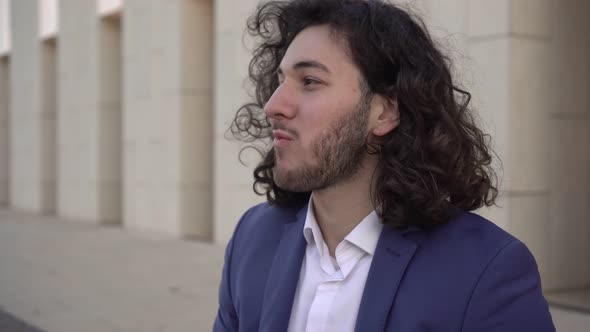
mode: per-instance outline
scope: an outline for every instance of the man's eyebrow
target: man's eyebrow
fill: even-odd
[[[292,68],[295,70],[299,70],[307,68],[315,68],[325,72],[329,74],[331,74],[331,72],[326,65],[325,65],[320,62],[313,60],[307,60],[303,61],[300,61],[294,64]],[[281,75],[283,74],[283,70],[279,67],[277,70],[277,74]]]
[[[293,67],[295,70],[307,68],[315,68],[323,71],[327,73],[331,73],[327,66],[317,61],[311,60],[307,60],[305,61],[300,61],[296,63]]]

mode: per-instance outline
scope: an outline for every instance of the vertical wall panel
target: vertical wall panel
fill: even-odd
[[[36,1],[12,1],[10,5],[12,41],[11,61],[10,90],[10,103],[11,115],[10,119],[11,133],[10,141],[12,154],[11,159],[11,168],[10,200],[13,207],[19,209],[37,212],[44,212],[43,199],[42,169],[44,165],[42,147],[42,111],[41,102],[42,96],[41,73],[41,45],[38,38],[38,9]]]
[[[120,95],[119,32],[119,24],[113,21],[100,21],[97,12],[97,4],[95,0],[59,0],[60,26],[58,64],[59,72],[58,77],[60,85],[59,93],[58,174],[58,192],[59,214],[65,217],[92,223],[115,223],[120,221],[120,175],[121,159],[120,152],[121,138]]]
[[[590,225],[588,221],[590,214],[588,202],[590,198],[590,150],[588,146],[590,138],[590,58],[590,40],[587,36],[590,31],[590,22],[587,15],[590,11],[590,2],[581,0],[568,0],[553,4],[548,11],[551,24],[548,30],[549,58],[548,74],[545,79],[550,85],[548,96],[549,124],[545,134],[550,143],[546,147],[545,152],[549,158],[550,204],[550,241],[547,245],[550,251],[550,272],[545,285],[549,288],[563,288],[586,287],[590,282]]]
[[[130,0],[125,2],[125,26],[123,35],[124,63],[124,224],[130,228],[161,231],[181,236],[205,238],[211,238],[211,178],[211,84],[212,51],[211,2],[203,0],[151,1]]]
[[[9,108],[10,104],[10,62],[9,57],[5,56],[0,58],[0,206],[7,206],[9,203],[10,161],[11,157],[10,152],[10,128],[9,124],[10,118],[10,112]]]
[[[41,169],[42,202],[43,210],[48,213],[55,213],[56,207],[56,177],[57,173],[56,164],[57,155],[56,144],[56,123],[57,93],[58,87],[56,70],[57,72],[57,47],[55,39],[48,39],[41,42],[41,115],[40,132],[41,158],[42,162]]]
[[[99,121],[98,142],[98,163],[99,219],[106,223],[120,223],[122,216],[122,187],[121,183],[122,169],[122,83],[122,51],[121,44],[122,22],[118,15],[100,19],[98,61],[99,68],[98,75],[99,84],[98,99],[98,117]]]

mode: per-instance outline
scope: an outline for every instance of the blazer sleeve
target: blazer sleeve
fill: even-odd
[[[234,307],[231,293],[230,280],[230,270],[233,247],[233,237],[227,245],[226,250],[224,263],[219,291],[219,307],[217,316],[213,328],[213,332],[223,332],[238,331],[238,319],[236,311]]]
[[[531,253],[522,242],[515,240],[501,249],[488,265],[482,274],[471,296],[464,318],[462,331],[466,332],[485,331],[519,332],[523,331],[550,332],[555,330],[547,303],[542,292],[540,278],[536,263]]]
[[[234,250],[234,245],[237,240],[239,230],[244,221],[248,216],[256,207],[253,207],[246,211],[238,222],[232,236],[226,248],[225,256],[219,291],[219,306],[218,313],[213,326],[213,332],[229,332],[238,331],[239,325],[238,315],[233,300],[231,286],[231,280],[232,261]]]

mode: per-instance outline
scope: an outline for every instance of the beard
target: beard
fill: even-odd
[[[278,160],[281,154],[279,150],[275,148],[275,165],[273,169],[273,175],[276,185],[283,190],[294,192],[308,192],[325,189],[337,183],[352,178],[359,170],[367,154],[366,146],[368,115],[370,107],[370,98],[363,97],[352,113],[344,115],[333,123],[316,139],[312,143],[311,149],[316,161],[314,164],[307,163],[294,170],[288,171],[278,167]]]

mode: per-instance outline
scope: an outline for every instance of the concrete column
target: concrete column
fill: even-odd
[[[490,131],[495,142],[494,146],[502,162],[495,167],[501,166],[501,196],[499,202],[501,209],[493,208],[482,213],[524,241],[536,257],[544,276],[548,273],[548,261],[546,247],[540,244],[547,238],[548,212],[548,190],[546,161],[542,148],[548,140],[542,134],[542,130],[547,127],[546,87],[539,78],[546,63],[543,54],[546,50],[545,38],[530,38],[515,32],[514,19],[512,9],[514,4],[511,0],[494,1],[470,0],[468,16],[468,47],[475,66],[477,81],[475,88],[476,104],[481,110],[482,118],[486,128]],[[535,79],[525,83],[526,75],[532,75]],[[534,233],[528,232],[534,228]]]
[[[590,275],[590,227],[587,222],[589,215],[588,207],[589,151],[584,147],[588,142],[588,113],[590,109],[587,95],[589,83],[590,53],[589,38],[578,38],[590,30],[585,16],[590,12],[588,2],[571,0],[558,5],[548,0],[508,0],[498,1],[470,0],[469,5],[469,50],[478,70],[479,88],[476,92],[480,95],[484,118],[495,127],[494,135],[504,167],[502,208],[503,226],[525,242],[536,257],[546,289],[575,287],[587,285]]]
[[[210,238],[212,230],[211,204],[212,192],[211,145],[212,107],[211,103],[212,73],[212,3],[205,0],[153,1],[131,0],[125,2],[125,25],[123,37],[124,61],[124,224],[130,228],[161,231],[184,237]]]
[[[546,67],[548,72],[544,79],[550,86],[548,93],[549,122],[548,130],[543,133],[547,138],[546,152],[549,158],[549,213],[550,217],[548,243],[550,267],[546,285],[551,288],[569,288],[587,286],[590,282],[590,209],[589,205],[590,157],[589,143],[590,107],[590,22],[588,18],[590,11],[590,2],[581,0],[569,0],[556,3],[544,14],[545,19],[552,23],[544,29],[550,35],[548,55],[550,64]],[[534,20],[529,25],[533,27]]]
[[[8,56],[0,57],[0,206],[8,206],[9,202],[10,159],[10,125],[9,127],[10,115],[9,109],[10,101],[10,61]]]
[[[117,59],[118,46],[117,35],[118,23],[101,22],[97,15],[97,4],[95,0],[60,0],[59,4],[60,30],[59,36],[60,50],[58,57],[59,103],[59,117],[58,152],[59,165],[58,178],[59,216],[94,223],[120,223],[120,178],[121,158],[120,154],[121,136],[120,98],[118,73],[121,69]]]
[[[252,172],[260,158],[253,153],[245,153],[244,158],[248,165],[239,164],[238,154],[243,145],[229,139],[228,129],[239,106],[249,100],[247,92],[252,91],[252,87],[247,83],[247,76],[248,64],[251,58],[252,44],[245,33],[246,21],[250,13],[254,12],[258,1],[254,0],[239,1],[231,0],[215,0],[215,7],[215,79],[215,104],[214,177],[215,181],[214,218],[215,223],[214,232],[214,238],[216,243],[226,243],[231,236],[237,222],[243,213],[251,206],[266,199],[254,194],[252,190],[253,178]]]
[[[43,140],[50,135],[52,123],[51,119],[53,115],[42,107],[43,90],[42,55],[41,44],[39,40],[38,17],[38,3],[34,1],[12,1],[11,6],[11,29],[12,33],[11,72],[19,74],[11,76],[10,82],[11,136],[11,147],[12,155],[10,169],[11,169],[10,200],[14,208],[38,212],[53,211],[53,200],[51,188],[51,180],[45,176],[44,170],[53,167],[46,157],[53,152],[43,150],[48,148],[47,144],[43,144]]]
[[[98,193],[97,186],[98,172],[97,168],[98,160],[97,144],[98,130],[97,97],[97,44],[98,32],[94,0],[61,0],[58,5],[58,15],[60,19],[60,29],[59,36],[60,50],[58,58],[59,101],[58,112],[58,165],[58,214],[63,217],[90,222],[98,222]]]

